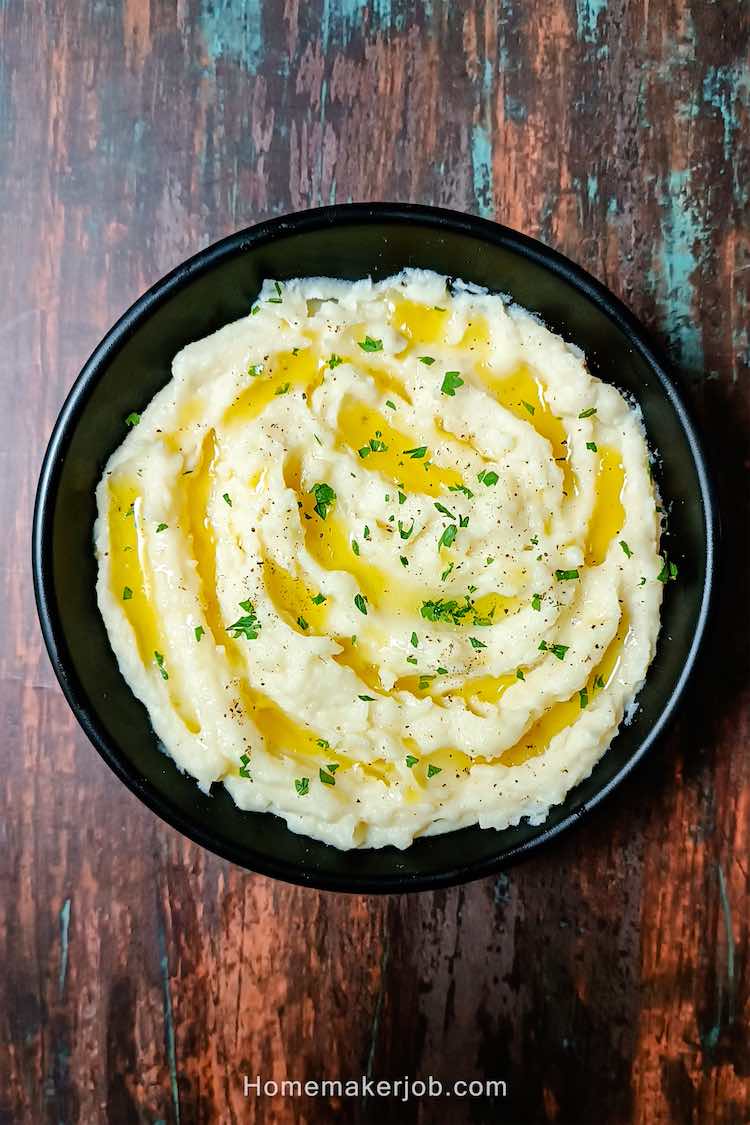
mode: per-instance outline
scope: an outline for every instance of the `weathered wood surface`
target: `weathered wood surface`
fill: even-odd
[[[183,1122],[371,1122],[744,1122],[750,1119],[748,824],[750,820],[748,542],[750,12],[747,4],[677,0],[251,0],[0,0],[0,459],[0,740],[4,797],[0,843],[0,1122]],[[634,778],[580,829],[505,877],[442,893],[376,900],[298,890],[247,874],[180,839],[122,789],[79,732],[54,681],[35,622],[28,559],[33,490],[43,449],[58,408],[84,358],[116,316],[164,271],[211,240],[268,215],[321,203],[373,197],[435,202],[498,217],[570,254],[625,298],[668,346],[714,449],[727,523],[726,567],[715,652],[694,689],[694,707]],[[242,1073],[274,1078],[504,1077],[510,1089],[504,1102],[245,1098]]]

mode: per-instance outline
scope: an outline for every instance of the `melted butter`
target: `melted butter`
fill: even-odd
[[[497,760],[507,766],[515,766],[544,753],[555,736],[574,723],[581,715],[580,695],[577,691],[570,699],[554,705],[538,719],[533,724],[517,743],[504,752]],[[615,676],[629,631],[629,621],[623,613],[615,634],[598,666],[591,672],[586,685],[589,701],[593,700],[597,690],[595,682],[598,677],[602,679],[606,688]]]
[[[473,317],[468,323],[465,331],[459,343],[459,348],[477,352],[478,356],[473,357],[476,361],[477,357],[486,360],[490,343],[490,335],[489,324],[485,316],[479,315]]]
[[[211,429],[204,440],[198,465],[193,472],[181,478],[187,517],[187,525],[192,542],[193,557],[196,561],[196,574],[199,581],[202,606],[206,621],[216,643],[227,645],[229,638],[224,628],[216,590],[216,542],[213,528],[208,515],[208,505],[214,483],[217,445],[215,432]]]
[[[263,572],[265,588],[277,612],[298,632],[302,634],[310,633],[321,635],[325,632],[326,610],[326,603],[317,604],[312,600],[316,593],[308,587],[304,580],[291,573],[269,558],[265,558]],[[307,623],[307,629],[299,623],[300,619]]]
[[[308,491],[303,491],[301,481],[301,464],[299,458],[289,456],[284,465],[285,484],[296,493],[300,507],[300,517],[308,552],[323,569],[344,571],[353,577],[370,605],[395,610],[407,610],[411,603],[402,582],[398,582],[385,572],[367,561],[364,551],[364,541],[360,541],[360,555],[356,555],[352,548],[352,536],[341,519],[337,516],[335,508],[330,509],[324,521],[315,511],[315,497]]]
[[[251,422],[259,416],[285,385],[289,383],[289,393],[300,390],[310,395],[322,380],[325,370],[312,347],[299,349],[296,356],[290,351],[279,352],[259,376],[248,376],[248,386],[228,408],[224,415],[223,424],[231,427]]]
[[[292,718],[268,696],[244,684],[242,692],[243,707],[262,737],[266,751],[272,756],[279,758],[293,757],[302,768],[310,769],[315,777],[319,769],[335,763],[342,772],[356,767],[367,777],[388,783],[395,771],[392,763],[379,759],[364,763],[331,746],[312,729]]]
[[[481,619],[488,619],[496,624],[519,609],[521,604],[521,598],[517,596],[505,596],[498,593],[489,593],[478,598],[474,604],[474,613]]]
[[[135,484],[112,477],[109,484],[110,504],[108,513],[109,531],[110,585],[113,596],[121,607],[134,633],[140,657],[147,669],[155,667],[155,651],[165,655],[165,668],[170,678],[165,681],[165,686],[177,714],[191,733],[199,733],[200,726],[195,717],[177,695],[177,686],[169,663],[169,649],[153,602],[153,588],[144,532],[141,494]],[[132,591],[132,597],[123,600],[123,591],[126,586]]]
[[[419,762],[412,769],[416,782],[423,787],[438,785],[445,780],[454,781],[456,774],[465,774],[469,772],[473,763],[471,757],[463,752],[452,748],[442,748],[422,757]],[[441,772],[428,777],[428,766]]]
[[[402,381],[390,371],[383,367],[378,367],[358,361],[359,368],[372,379],[381,395],[385,396],[394,394],[411,404],[412,398]]]
[[[395,302],[391,323],[394,329],[406,338],[414,347],[443,341],[449,314],[447,309],[428,306],[406,299],[400,299]]]
[[[482,373],[486,383],[499,403],[512,414],[529,425],[550,444],[553,457],[563,475],[563,488],[566,495],[571,496],[577,492],[577,481],[571,467],[566,431],[560,419],[553,414],[546,399],[544,382],[523,362],[511,373],[498,378],[483,364]],[[525,403],[534,408],[532,415]]]
[[[363,647],[361,634],[357,636],[357,642],[353,643],[351,638],[338,636],[333,638],[341,647],[342,651],[333,656],[333,660],[341,666],[350,668],[365,685],[372,691],[382,693],[383,689],[377,666],[368,659],[367,648]]]
[[[515,673],[499,676],[483,675],[468,679],[458,688],[450,690],[449,695],[462,697],[467,703],[477,700],[489,704],[496,704],[508,688],[517,681],[517,677]]]
[[[611,542],[623,526],[625,515],[621,499],[621,495],[624,483],[624,471],[620,455],[613,447],[601,446],[598,453],[599,462],[595,482],[595,502],[587,534],[585,557],[586,565],[595,566],[600,564],[604,561]]]
[[[429,447],[424,458],[413,458],[403,451],[422,447],[423,441],[393,428],[382,414],[348,396],[342,404],[338,417],[339,433],[337,441],[339,448],[347,447],[355,453],[364,468],[380,472],[394,484],[399,485],[407,492],[420,492],[435,496],[442,494],[449,486],[462,484],[462,478],[455,470],[439,466],[429,459]],[[359,458],[358,450],[368,447],[371,439],[383,442],[387,448],[384,452],[370,452],[363,458]]]

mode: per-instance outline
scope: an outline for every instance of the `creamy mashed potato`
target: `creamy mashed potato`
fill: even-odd
[[[501,829],[525,817],[537,824],[602,757],[642,684],[655,648],[663,583],[669,568],[658,555],[660,524],[641,417],[615,388],[591,376],[580,351],[501,298],[428,272],[410,270],[382,282],[311,279],[267,283],[247,316],[179,352],[172,376],[112,456],[97,490],[98,601],[119,666],[170,756],[205,789],[221,780],[241,809],[274,811],[294,830],[343,848],[409,844],[414,837],[474,824]]]

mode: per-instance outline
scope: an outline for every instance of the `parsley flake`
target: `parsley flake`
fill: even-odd
[[[427,779],[431,778],[442,772],[442,768],[438,767],[431,763],[429,763],[427,767]]]
[[[419,361],[423,364],[427,366],[431,366],[435,361],[434,357],[428,356],[429,355],[419,356]]]
[[[372,338],[368,335],[366,335],[364,340],[358,342],[359,347],[366,352],[375,352],[382,351],[383,348],[382,339]]]
[[[356,607],[363,615],[367,615],[367,599],[359,592],[354,599],[354,603]]]
[[[164,666],[164,655],[155,650],[154,653],[154,658],[163,680],[168,680],[169,676],[165,667]]]
[[[450,548],[454,541],[457,535],[458,529],[455,524],[449,524],[443,531],[438,542],[438,551],[443,547]]]
[[[585,419],[591,417],[597,413],[597,408],[591,407],[580,412],[578,416],[579,419]]]
[[[254,606],[251,601],[247,600],[239,603],[241,609],[245,610],[245,615],[241,617],[235,622],[227,627],[227,632],[235,639],[239,639],[241,636],[248,640],[252,640],[257,639],[261,627],[258,621]]]
[[[445,374],[441,387],[441,393],[450,397],[454,397],[456,389],[464,385],[464,381],[460,376],[459,371],[448,371]]]
[[[308,795],[309,791],[309,777],[302,777],[304,778],[295,779],[294,783],[297,794],[300,797]]]
[[[202,625],[199,625],[195,627],[194,633],[196,642],[200,642],[201,638],[206,633]]]
[[[310,492],[314,496],[316,501],[314,509],[321,519],[325,520],[327,516],[329,508],[332,506],[336,499],[335,491],[327,484],[322,482],[314,485]]]
[[[469,637],[469,641],[474,650],[486,649],[487,645],[474,637]]]
[[[140,423],[141,416],[138,412],[132,412],[126,416],[125,421],[126,425],[132,428]]]
[[[413,459],[423,459],[427,452],[427,446],[421,446],[411,449],[403,450],[404,454],[409,456]]]
[[[620,539],[619,544],[627,558],[632,558],[633,553],[626,541]]]

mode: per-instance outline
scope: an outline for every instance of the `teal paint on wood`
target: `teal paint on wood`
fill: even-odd
[[[740,114],[750,112],[750,67],[746,64],[734,66],[725,65],[716,67],[709,67],[703,81],[703,99],[706,104],[719,111],[723,126],[723,146],[725,159],[729,160],[735,135],[740,126]]]
[[[58,985],[59,995],[62,997],[64,993],[67,973],[69,950],[69,932],[71,908],[71,901],[68,897],[64,902],[59,914],[60,938],[60,957],[58,981]]]
[[[370,34],[404,31],[406,24],[407,7],[390,0],[323,0],[321,19],[321,43],[325,52],[331,45],[344,47],[365,27]],[[426,22],[432,18],[432,0],[422,0],[422,3],[413,5],[414,10],[410,12],[410,20],[418,20],[420,9]]]
[[[478,123],[473,126],[471,144],[473,185],[475,200],[478,212],[483,218],[492,218],[494,214],[492,164],[492,148],[488,130],[482,125]]]
[[[250,71],[256,70],[261,60],[263,51],[263,37],[262,16],[264,6],[262,0],[248,0],[239,4],[234,0],[202,0],[199,21],[199,27],[212,62],[223,56],[237,59],[244,68]]]
[[[697,197],[691,187],[691,174],[689,169],[670,172],[661,201],[663,211],[661,223],[662,242],[657,255],[657,271],[649,280],[654,284],[664,286],[665,322],[668,335],[683,365],[695,373],[703,369],[703,344],[696,299],[699,272],[708,246],[708,233],[704,218],[698,210]]]
[[[600,17],[607,12],[607,0],[576,0],[577,38],[582,41],[592,43],[596,41],[598,32],[598,25]]]

